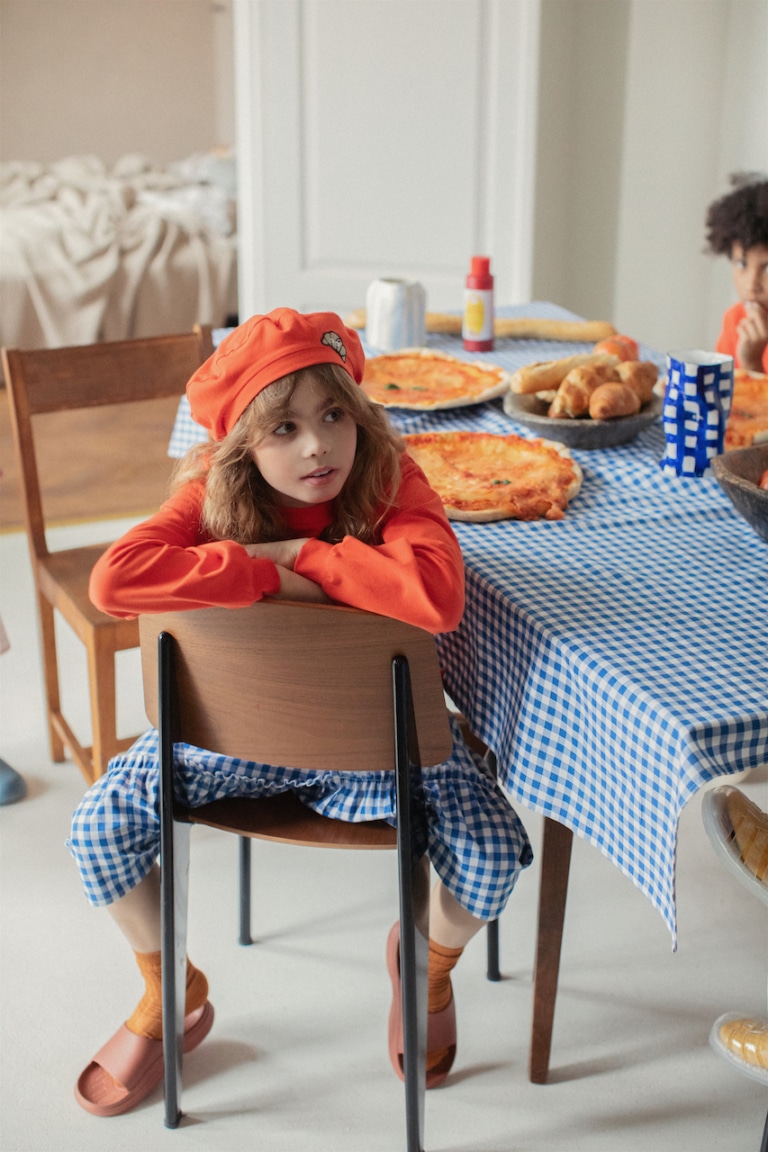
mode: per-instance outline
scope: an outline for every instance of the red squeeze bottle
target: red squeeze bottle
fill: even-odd
[[[464,306],[462,329],[463,345],[466,350],[478,352],[491,351],[494,346],[494,280],[490,272],[490,258],[483,256],[472,256],[470,272],[465,281]]]

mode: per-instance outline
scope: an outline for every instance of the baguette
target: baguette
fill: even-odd
[[[575,368],[600,364],[617,365],[619,361],[618,357],[606,354],[580,354],[561,359],[531,364],[517,370],[511,377],[510,390],[517,394],[528,394],[558,388],[569,372]]]
[[[615,334],[616,330],[611,324],[601,321],[573,321],[539,318],[525,318],[519,317],[507,318],[497,317],[494,322],[494,336],[500,339],[524,339],[581,342],[594,344]],[[426,330],[431,333],[460,336],[462,331],[462,317],[458,314],[427,312],[425,316]],[[363,329],[366,325],[366,308],[358,308],[348,314],[344,319],[345,324],[350,328]]]

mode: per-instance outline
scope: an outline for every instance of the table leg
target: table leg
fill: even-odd
[[[547,1082],[565,910],[573,831],[549,817],[545,816],[539,900],[536,955],[533,990],[533,1013],[529,1060],[529,1081],[542,1084]]]

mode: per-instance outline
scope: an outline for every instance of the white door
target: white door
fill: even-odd
[[[380,276],[416,278],[425,286],[428,310],[460,309],[471,254],[490,255],[498,302],[509,303],[530,299],[539,11],[539,0],[235,0],[236,105],[239,196],[240,317],[280,306],[343,311],[364,305],[367,285]]]

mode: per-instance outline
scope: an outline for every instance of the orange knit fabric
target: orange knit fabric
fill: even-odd
[[[126,1022],[128,1029],[138,1035],[157,1040],[162,1039],[162,1007],[161,952],[134,953],[137,963],[145,981],[145,993],[131,1016]],[[186,1015],[203,1005],[208,998],[208,984],[205,975],[188,960],[186,980]]]
[[[442,946],[430,938],[429,943],[428,982],[428,1012],[439,1012],[450,1004],[452,996],[452,990],[450,974],[463,952],[463,948],[452,949]]]

